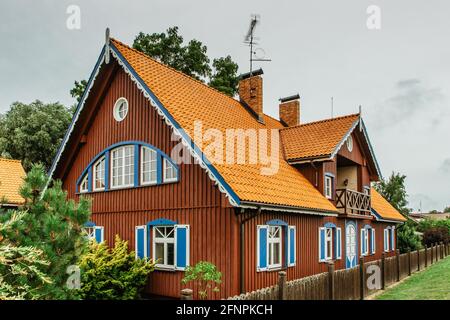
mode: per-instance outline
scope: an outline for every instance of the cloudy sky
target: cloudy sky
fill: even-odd
[[[260,14],[261,24],[257,30],[259,45],[273,62],[256,64],[264,68],[264,109],[269,114],[277,117],[277,98],[300,92],[302,107],[302,121],[306,122],[327,117],[331,115],[330,98],[334,96],[334,115],[358,112],[358,106],[362,105],[363,115],[384,176],[395,170],[407,175],[407,190],[410,195],[410,206],[417,210],[421,202],[423,210],[440,209],[450,204],[450,15],[450,3],[445,0],[422,1],[418,0],[381,0],[239,1],[186,0],[119,1],[106,0],[66,1],[62,0],[44,1],[2,0],[0,4],[0,112],[5,112],[13,101],[30,102],[37,99],[47,102],[59,101],[67,106],[75,103],[69,93],[75,80],[87,78],[103,45],[105,27],[110,26],[112,36],[130,45],[138,32],[160,32],[176,24],[186,40],[196,38],[208,46],[208,55],[212,58],[230,54],[240,66],[240,72],[248,72],[248,47],[242,44],[252,12]],[[65,12],[69,5],[78,5],[81,11],[81,29],[69,30],[65,24],[69,15]],[[367,28],[367,7],[377,5],[381,11],[381,27],[378,31]]]

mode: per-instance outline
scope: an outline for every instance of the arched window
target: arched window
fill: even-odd
[[[156,185],[164,183],[173,183],[179,181],[179,171],[178,167],[167,155],[157,148],[144,142],[136,141],[128,141],[112,145],[101,152],[95,157],[83,171],[77,181],[77,192],[81,193],[105,191],[112,189],[119,189],[144,186]]]

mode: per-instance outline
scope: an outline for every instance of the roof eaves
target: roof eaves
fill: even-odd
[[[245,208],[258,209],[260,208],[264,210],[273,211],[279,211],[295,213],[314,215],[329,216],[338,216],[337,209],[336,212],[317,209],[298,207],[291,206],[273,205],[265,203],[261,203],[249,201],[241,201],[240,207]]]
[[[354,122],[350,128],[341,140],[336,146],[331,154],[330,158],[334,158],[348,138],[352,133],[356,127],[357,127],[361,120],[361,119],[360,115]]]

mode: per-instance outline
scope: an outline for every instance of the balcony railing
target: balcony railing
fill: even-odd
[[[348,189],[336,189],[336,207],[341,210],[342,213],[347,214],[370,214],[371,208],[371,199],[370,195],[352,190]]]

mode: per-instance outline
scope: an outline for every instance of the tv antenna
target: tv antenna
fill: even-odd
[[[244,43],[248,44],[250,48],[250,75],[252,74],[253,68],[253,62],[256,61],[271,61],[271,59],[266,59],[265,56],[265,51],[261,48],[254,48],[255,45],[259,45],[254,41],[258,39],[254,36],[256,26],[260,23],[260,15],[256,14],[252,14],[251,19],[248,31],[245,37]]]

